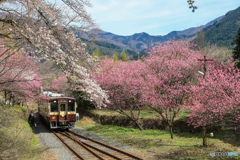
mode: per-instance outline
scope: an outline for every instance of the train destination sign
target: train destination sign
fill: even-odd
[[[59,99],[59,102],[67,102],[67,99]]]

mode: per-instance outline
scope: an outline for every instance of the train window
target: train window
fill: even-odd
[[[53,100],[49,102],[51,102],[51,112],[58,112],[58,101],[57,100]]]
[[[48,110],[46,101],[43,102],[43,107],[45,112],[48,112]]]
[[[60,107],[61,111],[65,111],[65,104],[60,104]]]
[[[42,105],[42,100],[40,100],[40,105]]]
[[[68,100],[68,111],[75,111],[75,101],[73,100]]]

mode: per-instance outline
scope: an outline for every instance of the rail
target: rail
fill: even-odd
[[[114,159],[121,160],[123,160],[122,159],[116,156],[116,152],[114,155],[101,149],[98,148],[100,147],[93,146],[96,144],[104,147],[119,153],[122,155],[124,155],[130,157],[126,159],[132,158],[138,160],[144,160],[140,158],[131,154],[118,149],[105,144],[94,140],[81,135],[73,132],[72,131],[64,132],[57,132],[57,134],[54,130],[53,132],[55,135],[56,136],[80,159],[84,160],[83,155],[81,155],[75,150],[69,144],[65,142],[64,138],[60,137],[62,136],[66,137],[79,145],[86,151],[90,154],[98,159],[103,160],[107,158],[105,156],[103,159],[103,157],[96,153],[97,152],[102,153],[100,154],[106,155]],[[76,136],[88,141],[92,141],[90,142],[94,144],[92,145],[91,145],[75,137]],[[58,135],[59,133],[61,136]],[[72,136],[73,134],[74,136]],[[93,151],[94,150],[96,151]]]
[[[79,137],[84,139],[89,140],[96,143],[111,149],[119,152],[135,159],[140,160],[144,160],[138,157],[123,151],[113,147],[97,141],[86,137],[79,134],[75,133],[71,131],[68,131],[71,133]]]

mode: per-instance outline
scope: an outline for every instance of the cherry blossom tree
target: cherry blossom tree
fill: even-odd
[[[5,100],[9,99],[9,101],[18,102],[22,102],[27,100],[34,99],[34,95],[38,94],[38,91],[41,85],[38,74],[38,68],[34,63],[34,61],[30,56],[23,52],[14,52],[10,49],[4,48],[1,45],[0,50],[0,92],[4,92],[5,96]]]
[[[189,5],[190,10],[192,7],[192,12],[196,11],[194,10],[197,9],[198,9],[198,7],[193,5],[193,3],[196,1],[192,0],[187,0],[187,1]]]
[[[68,85],[66,76],[62,75],[57,78],[53,80],[52,79],[52,84],[49,88],[54,90],[58,92],[59,93],[65,93],[68,87],[69,87]]]
[[[135,117],[131,117],[124,113],[124,108],[128,108],[131,112],[131,116],[133,111],[138,111],[138,115],[140,115],[141,106],[144,104],[148,104],[152,109],[159,113],[163,120],[169,125],[172,139],[173,137],[172,130],[174,118],[179,114],[181,106],[184,100],[188,98],[188,93],[184,91],[189,87],[188,82],[194,80],[194,77],[201,65],[197,63],[197,59],[201,56],[200,52],[193,49],[195,46],[187,42],[181,41],[167,41],[164,45],[160,44],[157,46],[153,47],[149,53],[150,56],[141,61],[125,62],[121,61],[105,60],[100,63],[100,72],[95,77],[95,78],[102,88],[108,91],[110,97],[110,101],[125,115],[134,121],[139,121],[139,116]],[[131,103],[129,103],[131,99]]]
[[[56,79],[56,77],[58,77],[62,75],[63,75],[61,70],[56,64],[54,61],[46,60],[46,61],[42,62],[44,61],[38,62],[36,63],[39,68],[39,74],[41,78],[42,88],[42,90],[48,90],[52,89],[50,87],[52,84],[52,80]]]
[[[200,66],[197,61],[197,58],[200,58],[201,55],[199,51],[193,50],[196,46],[188,42],[180,41],[169,41],[164,44],[160,44],[152,48],[149,54],[144,63],[151,69],[148,73],[147,87],[144,92],[144,96],[150,107],[157,112],[160,116],[167,124],[170,128],[171,138],[173,138],[173,126],[174,118],[179,114],[182,107],[184,101],[188,98],[189,94],[185,90],[189,88],[188,82],[194,82],[196,74]]]
[[[113,109],[124,115],[134,122],[139,129],[143,130],[140,120],[141,117],[140,114],[142,107],[145,103],[142,95],[144,91],[145,81],[144,77],[141,75],[145,75],[147,71],[145,64],[140,61],[123,61],[119,60],[114,62],[114,60],[110,59],[105,59],[100,62],[99,67],[99,73],[92,75],[93,77],[98,83],[102,88],[108,91],[109,99],[111,103],[108,107],[108,109]]]
[[[85,49],[86,44],[85,44],[74,34],[73,30],[87,31],[92,29],[97,26],[86,12],[85,6],[90,7],[91,5],[88,0],[66,0],[51,2],[53,1],[41,0],[4,0],[0,2],[0,10],[2,11],[0,21],[3,25],[1,27],[4,32],[0,34],[1,38],[12,42],[6,44],[9,48],[15,51],[23,48],[37,59],[49,59],[56,62],[63,71],[71,85],[72,90],[77,91],[83,91],[88,94],[84,98],[93,102],[96,107],[100,108],[105,105],[104,102],[108,103],[106,92],[101,89],[89,76],[90,71],[95,71],[98,59],[88,54]]]
[[[240,110],[239,106],[240,94],[240,89],[239,85],[240,85],[239,79],[240,75],[239,69],[234,68],[234,64],[228,66],[224,66],[218,63],[215,62],[208,64],[207,71],[204,78],[199,76],[197,85],[191,85],[187,92],[191,95],[192,105],[187,105],[186,108],[191,110],[191,114],[189,115],[189,119],[188,123],[193,125],[196,127],[201,127],[199,126],[205,127],[208,125],[216,125],[221,126],[225,125],[226,115],[229,114],[232,119],[239,121],[240,119]],[[205,146],[207,145],[206,140],[206,135],[203,138],[203,145]]]

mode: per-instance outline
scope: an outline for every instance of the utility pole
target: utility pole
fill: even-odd
[[[198,59],[199,62],[200,60],[203,64],[204,68],[204,77],[205,79],[206,67],[206,62],[209,61],[214,61],[211,59],[206,59],[206,55],[204,55],[204,59]],[[204,62],[205,63],[202,62],[203,60]]]
[[[204,73],[203,77],[205,78],[206,72],[206,62],[209,61],[214,61],[211,59],[206,59],[206,55],[204,55],[204,59],[198,59],[198,61],[202,62],[204,67]],[[207,141],[206,130],[206,126],[203,126],[203,146],[207,146]]]

